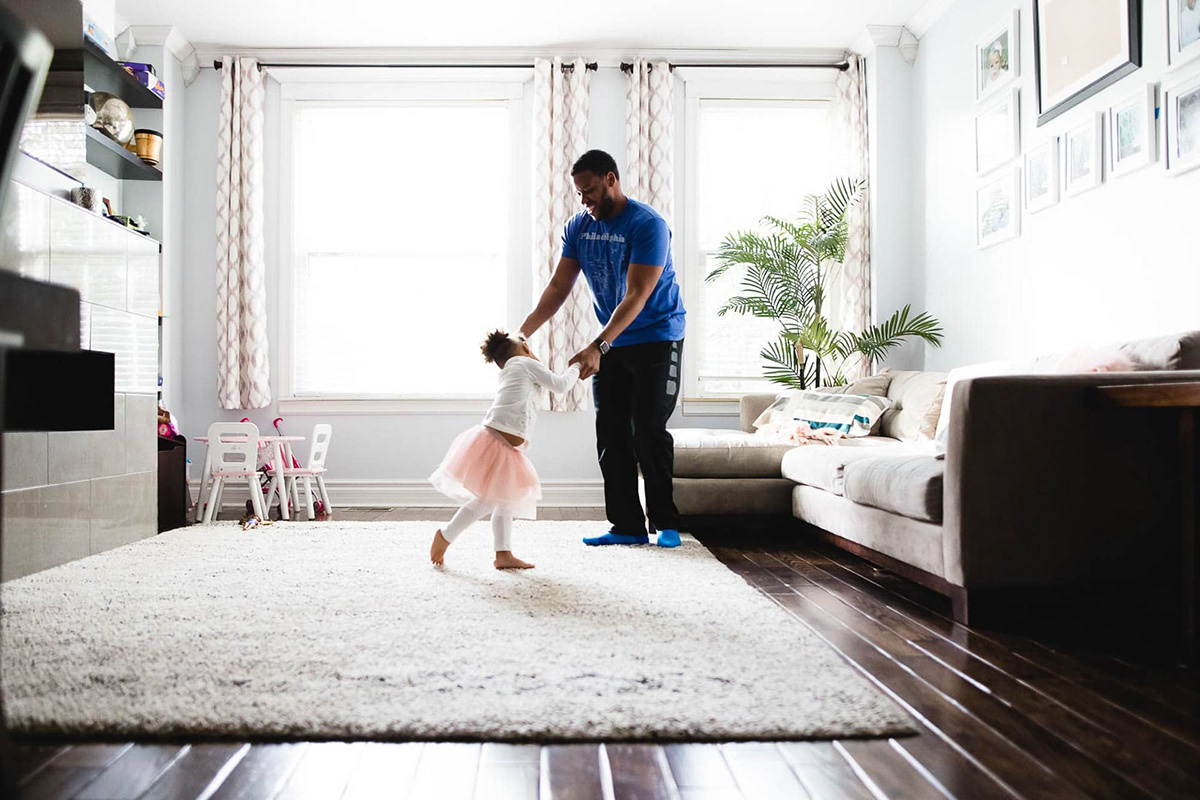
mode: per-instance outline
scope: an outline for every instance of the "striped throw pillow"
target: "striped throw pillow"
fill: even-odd
[[[893,401],[885,397],[862,395],[831,394],[822,392],[801,390],[781,393],[754,423],[756,428],[784,423],[805,423],[814,430],[830,429],[849,437],[860,437],[869,435],[883,413],[893,405]]]

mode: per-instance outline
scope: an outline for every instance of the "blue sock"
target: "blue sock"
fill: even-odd
[[[626,535],[618,534],[610,532],[600,536],[583,538],[583,543],[590,546],[617,545],[642,545],[650,543],[647,535]]]
[[[672,548],[680,546],[681,542],[679,532],[673,529],[664,529],[658,533],[657,540],[657,546],[662,547]]]

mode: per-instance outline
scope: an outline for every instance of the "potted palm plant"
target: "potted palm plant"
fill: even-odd
[[[846,369],[854,358],[873,363],[911,336],[939,347],[944,336],[939,321],[925,312],[913,315],[909,304],[881,323],[859,331],[838,330],[827,314],[830,290],[840,272],[847,245],[847,211],[862,198],[865,181],[839,177],[824,194],[806,196],[803,208],[794,222],[771,216],[761,218],[766,232],[738,231],[727,235],[717,252],[718,266],[705,279],[710,283],[731,269],[743,270],[740,293],[730,298],[717,312],[722,316],[729,312],[777,320],[780,326],[779,336],[759,353],[764,362],[763,375],[771,381],[801,390],[847,383]]]

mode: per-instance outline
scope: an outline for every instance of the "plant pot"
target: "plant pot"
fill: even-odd
[[[134,138],[136,145],[136,153],[143,161],[156,167],[160,166],[163,140],[160,132],[148,129],[139,129],[135,131]]]

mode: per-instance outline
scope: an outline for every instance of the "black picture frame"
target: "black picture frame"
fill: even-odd
[[[1047,109],[1043,93],[1042,78],[1043,74],[1041,44],[1041,12],[1042,0],[1033,0],[1033,17],[1034,75],[1038,109],[1037,126],[1041,126],[1140,68],[1142,63],[1141,22],[1142,0],[1126,0],[1122,9],[1127,16],[1128,35],[1125,45],[1126,61]]]

